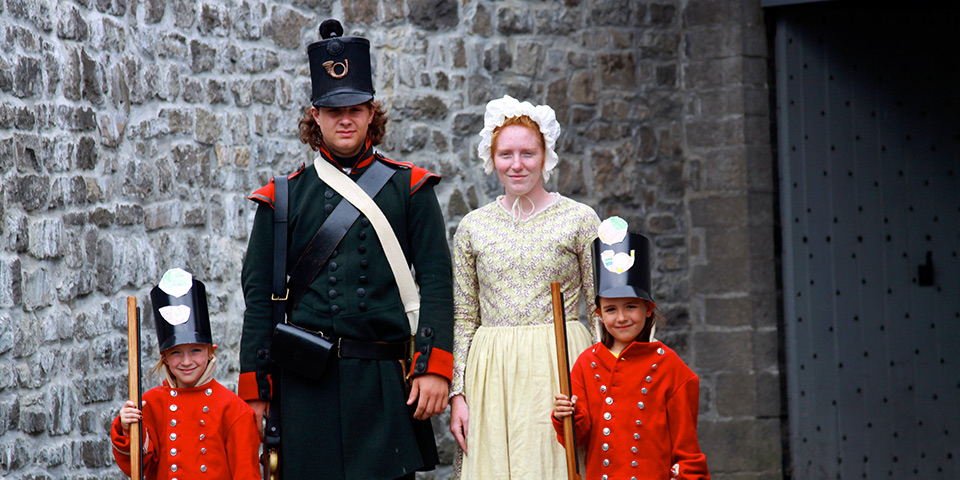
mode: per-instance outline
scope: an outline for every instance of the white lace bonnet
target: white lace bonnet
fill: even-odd
[[[539,105],[535,106],[528,102],[520,102],[516,99],[505,94],[502,98],[493,100],[487,103],[484,118],[484,126],[480,133],[481,140],[478,146],[478,156],[483,162],[484,171],[489,175],[493,170],[493,162],[491,149],[494,130],[503,125],[506,119],[526,115],[538,124],[546,144],[545,159],[542,174],[544,181],[548,180],[552,169],[556,167],[558,159],[555,149],[556,142],[561,132],[561,128],[556,118],[555,110],[546,105]]]

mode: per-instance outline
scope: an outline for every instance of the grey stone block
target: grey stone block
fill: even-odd
[[[497,31],[504,35],[511,35],[531,33],[533,30],[533,17],[528,10],[522,8],[516,5],[503,6],[499,7],[496,12],[497,18]]]
[[[0,58],[0,92],[9,92],[13,87],[13,70],[10,63],[4,58]],[[0,122],[1,126],[4,122]]]
[[[594,72],[590,71],[578,71],[573,74],[570,80],[569,95],[571,100],[576,103],[587,104],[596,104],[598,97],[598,89],[596,83],[596,76]]]
[[[74,442],[74,450],[73,455],[75,459],[79,459],[79,466],[94,468],[111,466],[114,462],[112,455],[112,446],[109,438],[105,436],[101,439],[93,440],[83,440]]]
[[[0,259],[0,307],[12,307],[20,305],[23,300],[22,295],[22,273],[20,269],[20,259],[15,257],[11,259]]]
[[[706,454],[711,473],[734,472],[748,472],[761,470],[778,461],[781,451],[779,435],[779,419],[758,421],[754,420],[737,420],[718,422],[701,421],[698,425],[698,436],[702,451]]]
[[[754,342],[752,333],[744,331],[728,331],[724,332],[700,331],[692,334],[697,356],[695,366],[696,371],[706,373],[716,372],[721,373],[739,373],[749,372],[753,367]]]
[[[785,405],[781,400],[781,381],[779,372],[775,371],[771,372],[757,372],[756,377],[757,405],[756,416],[763,418],[774,418],[779,419],[786,415],[785,409]]]
[[[196,140],[200,143],[210,145],[214,144],[219,138],[221,134],[221,130],[220,119],[214,114],[199,107],[196,111]]]
[[[210,71],[214,66],[215,61],[216,49],[209,45],[198,40],[192,40],[190,43],[191,69],[194,73],[198,73]]]
[[[629,0],[614,0],[612,1],[602,2],[594,5],[590,12],[591,18],[593,24],[602,26],[611,25],[618,26],[639,25],[646,16],[647,4]]]
[[[767,372],[774,371],[778,368],[778,354],[780,346],[780,342],[777,330],[774,328],[766,328],[753,330],[753,367],[758,372],[763,371]]]
[[[704,320],[707,325],[723,327],[742,327],[751,325],[753,318],[753,298],[749,296],[738,296],[736,297],[717,297],[719,298],[708,297],[704,299]]]
[[[598,69],[600,76],[600,82],[606,88],[622,88],[626,89],[636,87],[636,64],[632,53],[622,53],[618,54],[600,54],[598,57]]]
[[[40,93],[42,86],[42,64],[40,59],[25,56],[21,56],[17,62],[13,72],[13,94],[20,98],[28,98]]]
[[[58,119],[67,129],[80,132],[91,131],[96,128],[96,117],[93,109],[85,107],[72,107],[64,105],[56,106]]]
[[[408,12],[407,17],[413,24],[428,31],[433,31],[450,28],[456,26],[459,22],[458,6],[456,0],[408,0],[407,5]]]
[[[470,33],[486,37],[490,36],[492,33],[492,25],[491,12],[485,4],[478,2],[472,15],[469,19]]]
[[[748,199],[742,196],[730,195],[717,195],[695,200],[691,200],[689,208],[691,217],[691,224],[695,226],[734,227],[746,227],[749,222],[749,216]]]
[[[722,418],[736,418],[751,417],[756,415],[756,402],[757,398],[756,379],[754,374],[745,372],[734,372],[730,373],[717,373],[716,378],[716,395],[717,415]]]
[[[738,21],[740,13],[740,2],[717,2],[709,0],[693,0],[687,2],[682,12],[684,26],[688,27],[721,25]]]
[[[41,175],[24,175],[26,176],[14,177],[8,194],[11,201],[19,203],[27,212],[39,209],[46,206],[50,183],[49,177]]]
[[[483,53],[483,65],[486,70],[491,73],[503,72],[510,69],[513,64],[513,58],[506,44],[499,41],[488,46]]]
[[[252,90],[253,90],[252,96],[255,101],[265,104],[272,104],[274,101],[277,88],[276,81],[272,79],[261,79],[253,82]]]
[[[63,248],[64,232],[63,223],[61,219],[41,219],[30,219],[28,230],[29,237],[28,252],[36,258],[41,259],[47,259],[59,257],[62,253]]]
[[[57,4],[57,34],[58,38],[67,40],[82,41],[87,40],[88,27],[84,19],[77,8],[73,5],[61,4]]]
[[[650,23],[655,26],[668,26],[673,24],[677,16],[677,8],[675,5],[662,3],[660,4],[651,4],[648,9],[649,13]]]
[[[317,32],[301,40],[301,33],[304,27],[310,24],[311,19],[303,15],[296,10],[274,5],[270,17],[264,25],[264,34],[280,47],[288,49],[297,49],[303,44],[308,44],[320,39]],[[344,9],[352,11],[356,10],[353,5],[345,1]],[[353,19],[355,14],[361,12],[351,12],[348,17]],[[374,5],[372,14],[375,19],[376,9]],[[316,32],[315,28],[320,24],[317,24],[312,32]],[[362,13],[369,15],[370,11]],[[369,1],[364,5],[370,5]]]
[[[517,46],[516,61],[514,64],[514,71],[520,74],[535,77],[538,75],[544,60],[544,46],[539,42],[518,42]]]
[[[378,6],[377,2],[370,2],[362,0],[344,0],[343,3],[345,18],[349,18],[352,22],[356,22],[369,25],[376,23],[378,16]]]
[[[0,473],[5,475],[13,471],[19,471],[29,464],[30,460],[30,456],[28,452],[27,447],[22,441],[12,441],[0,444]]]
[[[119,225],[133,225],[143,223],[145,216],[142,206],[136,204],[130,205],[118,204],[116,207],[116,220]]]
[[[182,215],[182,206],[180,202],[174,201],[149,206],[145,210],[145,219],[144,224],[147,231],[174,227],[180,224]]]
[[[750,267],[741,260],[737,259],[719,259],[710,261],[709,265],[698,265],[693,267],[690,283],[692,289],[700,293],[707,294],[736,293],[745,291],[750,278]]]
[[[143,18],[145,23],[150,24],[154,24],[160,22],[164,16],[166,9],[166,2],[162,0],[145,0],[142,2],[143,10]]]

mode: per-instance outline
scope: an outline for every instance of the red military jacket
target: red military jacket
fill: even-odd
[[[259,435],[253,410],[235,394],[214,380],[201,386],[186,388],[172,388],[166,383],[145,393],[142,397],[146,404],[142,409],[144,438],[143,470],[147,480],[205,479],[214,480],[261,480],[258,459]],[[125,474],[130,475],[130,437],[123,434],[118,415],[114,420],[111,429],[114,459]]]
[[[634,343],[629,344],[617,358],[600,342],[581,354],[571,372],[571,393],[578,397],[574,412],[575,428],[578,445],[586,447],[586,478],[607,480],[669,479],[672,466],[679,465],[678,479],[710,479],[705,456],[700,450],[697,438],[697,424],[699,393],[699,379],[674,351],[660,342]],[[563,423],[552,417],[559,442],[563,441]]]

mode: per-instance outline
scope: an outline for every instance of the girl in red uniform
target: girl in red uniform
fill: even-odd
[[[204,285],[182,269],[172,269],[165,273],[159,285],[151,291],[151,295],[161,358],[154,370],[162,372],[163,384],[144,393],[142,410],[136,408],[135,402],[127,400],[112,423],[111,432],[115,460],[124,473],[131,475],[129,430],[138,422],[143,422],[143,471],[147,480],[161,479],[260,480],[258,450],[260,441],[253,410],[236,395],[213,379],[216,362],[211,336]]]
[[[602,341],[581,354],[571,372],[571,399],[561,394],[556,395],[553,423],[559,441],[563,441],[563,418],[573,414],[577,444],[586,447],[586,478],[603,480],[650,479],[672,479],[710,479],[705,456],[700,450],[697,438],[699,379],[674,351],[653,337],[659,313],[650,293],[649,242],[646,237],[628,232],[626,222],[618,217],[612,217],[601,224],[598,238],[593,245],[594,273],[598,295],[597,302],[603,325]]]

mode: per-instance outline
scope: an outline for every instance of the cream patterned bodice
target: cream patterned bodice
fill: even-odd
[[[564,310],[568,321],[578,318],[580,299],[585,298],[590,316],[591,333],[595,338],[599,317],[594,314],[594,291],[591,254],[591,244],[596,235],[599,219],[592,208],[555,193],[553,203],[529,218],[517,219],[496,200],[466,215],[459,225],[454,240],[454,374],[451,395],[462,393],[466,360],[474,333],[481,326],[519,326],[548,324],[553,322],[551,282],[559,282],[564,296]]]

